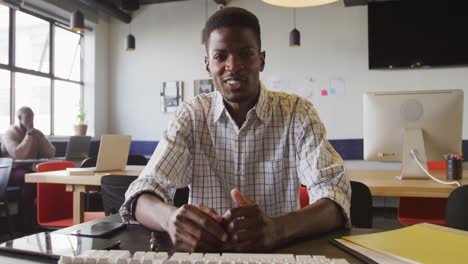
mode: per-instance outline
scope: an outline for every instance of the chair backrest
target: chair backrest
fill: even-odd
[[[80,166],[82,168],[92,167],[96,167],[97,160],[97,156],[91,156],[93,157],[89,157],[83,160]]]
[[[362,228],[372,228],[372,196],[370,191],[368,187],[364,184],[359,182],[351,181],[351,187],[352,191],[351,202],[350,214],[351,222],[353,227]]]
[[[9,158],[0,158],[0,202],[5,202],[7,197],[7,188],[9,181],[12,169],[13,163],[13,159]]]
[[[129,155],[128,158],[127,165],[147,165],[148,161],[148,160],[145,156],[141,155]]]
[[[125,193],[132,182],[138,178],[136,176],[122,175],[106,175],[101,177],[101,189],[100,191],[102,196],[103,202],[104,211],[106,215],[114,214],[118,212],[121,206],[125,200]]]
[[[73,192],[67,192],[64,184],[37,183],[37,216],[38,224],[40,225],[46,222],[72,217],[73,213]],[[42,172],[62,170],[75,167],[74,163],[69,161],[55,161],[51,162],[46,162],[37,164],[36,169],[37,172]]]
[[[448,199],[447,203],[446,212],[445,216],[446,224],[449,227],[458,229],[468,231],[468,185],[458,187],[458,188],[451,192]]]
[[[36,165],[36,172],[44,172],[53,171],[64,170],[67,168],[71,168],[75,167],[74,163],[70,161],[51,161],[53,162],[48,162],[40,163]]]
[[[127,165],[146,165],[148,162],[147,158],[142,155],[129,155],[128,158]],[[93,157],[89,157],[82,161],[81,165],[79,166],[82,168],[91,167],[95,167],[97,162],[97,157],[95,156],[91,156]]]

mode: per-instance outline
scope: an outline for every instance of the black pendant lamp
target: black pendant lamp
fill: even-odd
[[[204,45],[205,45],[205,28],[204,26],[201,32],[201,44]],[[205,24],[208,18],[208,0],[205,0]]]
[[[300,33],[296,28],[296,10],[294,7],[293,11],[294,17],[294,28],[290,33],[289,39],[289,43],[290,47],[300,47]]]
[[[83,13],[79,10],[76,10],[71,14],[70,19],[70,26],[71,30],[76,32],[80,32],[84,31],[84,17]]]
[[[126,50],[129,51],[135,51],[136,47],[136,42],[135,38],[131,33],[131,24],[129,24],[129,34],[127,36],[127,46]]]

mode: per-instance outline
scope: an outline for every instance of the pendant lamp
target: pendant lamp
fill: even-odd
[[[293,9],[294,23],[294,27],[292,31],[290,33],[289,39],[289,43],[290,47],[300,47],[300,33],[296,28],[296,9]]]
[[[71,15],[70,18],[70,28],[71,30],[76,32],[80,32],[84,31],[84,17],[83,13],[79,10],[75,10]]]
[[[204,26],[201,32],[201,44],[204,45],[205,45],[205,28]],[[205,24],[208,18],[208,0],[205,0]]]
[[[298,8],[307,7],[311,7],[324,5],[333,3],[339,1],[337,0],[260,0],[268,4],[281,7]]]
[[[129,25],[129,34],[127,36],[127,46],[126,50],[129,51],[134,51],[136,48],[136,42],[135,38],[131,33],[131,22]]]

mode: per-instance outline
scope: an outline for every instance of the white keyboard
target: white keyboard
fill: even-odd
[[[165,252],[144,252],[142,251],[136,252],[132,255],[129,251],[123,250],[89,250],[79,256],[71,257],[62,256],[58,263],[61,264],[270,264],[284,263],[297,264],[350,264],[344,259],[331,259],[324,256],[297,255],[289,254],[256,254],[234,253],[224,253],[220,254],[214,253],[181,253],[177,252],[170,256]]]

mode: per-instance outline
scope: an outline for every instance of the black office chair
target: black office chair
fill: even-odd
[[[351,188],[352,192],[350,213],[351,223],[353,227],[362,228],[372,228],[372,198],[371,193],[368,187],[364,184],[359,182],[351,181]]]
[[[80,166],[80,168],[96,167],[97,160],[97,156],[93,156],[89,157],[83,160]]]
[[[14,229],[13,224],[11,217],[13,215],[17,215],[19,207],[19,200],[21,189],[15,186],[9,187],[8,186],[12,170],[13,163],[13,159],[9,158],[0,158],[0,212],[1,216],[5,216],[7,218],[10,238],[13,238]]]
[[[445,218],[446,222],[446,226],[466,231],[468,231],[468,185],[459,187],[450,193],[447,203]]]
[[[138,178],[136,176],[122,175],[106,175],[101,178],[101,188],[100,192],[102,196],[103,205],[105,214],[108,215],[118,213],[119,209],[125,200],[125,193],[132,182]]]
[[[147,165],[148,161],[148,160],[145,156],[141,155],[129,155],[128,158],[127,165]]]
[[[87,192],[85,195],[85,210],[93,212],[98,211],[105,211],[105,207],[103,207],[103,200],[102,196],[100,192]],[[129,155],[128,158],[127,165],[145,165],[148,163],[148,159],[142,155]],[[93,156],[87,158],[83,160],[80,166],[82,168],[91,167],[95,167],[97,162],[97,156]]]

